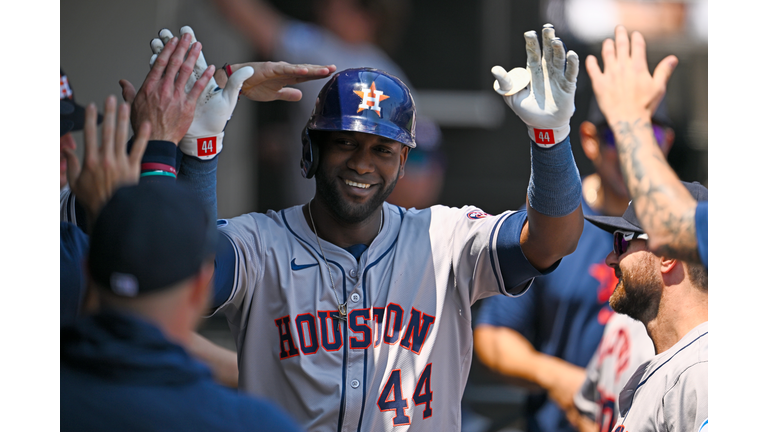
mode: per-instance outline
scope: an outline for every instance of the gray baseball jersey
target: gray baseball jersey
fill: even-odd
[[[350,252],[320,239],[328,267],[299,206],[265,214],[254,213],[219,221],[220,229],[230,241],[234,251],[233,288],[229,299],[217,309],[225,313],[237,344],[241,389],[273,400],[287,410],[305,428],[312,431],[459,431],[461,423],[460,402],[469,372],[473,349],[470,307],[477,300],[495,294],[521,294],[539,273],[523,256],[518,240],[527,213],[523,211],[491,216],[474,207],[454,208],[436,206],[423,210],[407,210],[385,203],[383,227],[358,262]],[[340,302],[348,301],[348,321],[337,321],[338,307],[327,266]]]
[[[620,417],[613,432],[668,431],[705,431],[708,427],[708,322],[704,322],[692,330],[669,349],[657,355],[636,370],[619,396]]]
[[[619,415],[617,400],[620,392],[640,365],[655,356],[655,349],[644,325],[626,315],[613,313],[606,324],[602,338],[598,347],[586,368],[586,379],[580,391],[574,397],[574,404],[581,413],[597,423],[601,432],[611,431]]]

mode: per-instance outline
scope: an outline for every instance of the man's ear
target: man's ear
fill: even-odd
[[[594,162],[600,154],[600,143],[597,128],[594,124],[588,121],[584,121],[580,126],[579,130],[580,134],[582,148],[585,154],[590,160]]]
[[[660,271],[664,274],[670,273],[673,270],[678,266],[681,265],[681,262],[675,259],[664,257],[660,257]]]
[[[402,145],[402,147],[400,155],[400,165],[399,174],[398,178],[402,178],[404,175],[404,171],[410,149],[411,148],[405,145]]]

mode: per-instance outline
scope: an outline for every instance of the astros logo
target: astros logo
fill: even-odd
[[[382,91],[376,90],[375,83],[372,83],[370,88],[364,88],[360,91],[354,90],[355,95],[356,94],[363,99],[362,100],[358,108],[358,112],[368,109],[375,111],[381,118],[381,109],[379,103],[389,98],[391,96],[384,95]],[[369,95],[373,94],[373,96]]]

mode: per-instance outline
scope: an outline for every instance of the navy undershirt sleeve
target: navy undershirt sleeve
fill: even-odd
[[[560,260],[544,271],[540,271],[531,265],[523,253],[520,243],[522,229],[527,219],[527,211],[519,211],[506,219],[499,229],[496,248],[504,284],[509,294],[520,294],[527,286],[527,282],[535,277],[550,273],[559,265]]]
[[[218,236],[215,264],[213,297],[211,303],[211,307],[215,309],[221,306],[229,299],[234,288],[235,264],[235,250],[230,240],[226,235],[219,231]]]

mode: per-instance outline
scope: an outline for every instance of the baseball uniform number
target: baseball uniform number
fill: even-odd
[[[396,415],[393,419],[393,426],[410,425],[410,419],[405,413],[405,409],[408,408],[408,400],[402,397],[401,373],[400,369],[395,369],[391,373],[378,399],[377,404],[381,411],[395,411]],[[432,365],[430,362],[422,372],[412,396],[415,406],[424,404],[425,405],[422,415],[424,419],[431,417],[432,413],[431,404],[432,399],[431,380],[431,371]]]

